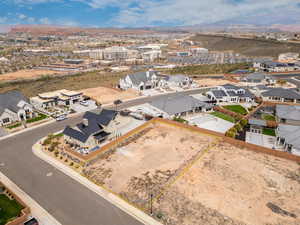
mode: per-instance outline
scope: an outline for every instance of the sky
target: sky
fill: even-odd
[[[250,24],[264,25],[277,24],[300,24],[300,0],[0,0],[0,24],[37,24],[90,27],[141,27],[164,26],[185,26],[221,23]]]

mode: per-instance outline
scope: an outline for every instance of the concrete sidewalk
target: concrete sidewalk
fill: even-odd
[[[35,201],[8,178],[3,174],[0,171],[0,181],[7,187],[12,191],[19,197],[29,206],[31,211],[31,215],[36,218],[39,222],[40,225],[62,225],[57,220],[44,209]]]
[[[40,143],[43,140],[39,140],[32,148],[34,154],[38,157],[64,173],[97,194],[112,204],[116,206],[136,219],[142,223],[148,225],[162,225],[162,224],[143,212],[132,205],[131,205],[114,194],[95,184],[72,169],[43,152],[42,147]]]

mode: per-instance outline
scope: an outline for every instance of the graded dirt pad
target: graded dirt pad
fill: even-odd
[[[136,91],[132,90],[128,89],[130,90],[123,91],[111,88],[105,87],[97,87],[95,88],[91,88],[82,90],[80,91],[84,93],[83,94],[90,97],[100,103],[103,104],[113,103],[113,101],[120,99],[120,100],[124,100],[138,97],[138,93]]]
[[[218,79],[208,78],[206,79],[196,79],[194,80],[199,86],[204,87],[210,87],[222,85],[229,84],[235,84],[235,85],[237,84],[224,79]]]
[[[9,81],[27,79],[38,78],[44,75],[62,74],[62,72],[53,71],[49,70],[21,70],[19,71],[10,73],[2,74],[0,76],[0,81]]]
[[[196,224],[207,225],[233,224],[262,225],[300,225],[300,165],[291,161],[238,148],[226,143],[220,142],[217,146],[212,148],[203,158],[195,163],[188,172],[173,185],[170,188],[166,194],[155,203],[155,217],[161,217],[164,224],[173,225],[192,225]]]
[[[150,192],[155,197],[161,193],[162,187],[177,177],[180,172],[196,157],[216,141],[215,137],[193,132],[189,130],[168,125],[156,123],[151,125],[141,132],[139,137],[135,139],[131,142],[119,148],[114,152],[105,158],[100,159],[96,162],[88,167],[85,172],[91,179],[120,195],[135,205],[145,208],[148,207]]]

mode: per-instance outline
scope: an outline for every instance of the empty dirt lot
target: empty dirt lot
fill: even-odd
[[[252,225],[300,225],[300,165],[291,161],[267,155],[256,153],[238,148],[232,145],[220,142],[217,146],[213,148],[186,173],[183,177],[178,180],[158,202],[155,202],[155,215],[163,220],[164,224],[173,225],[195,225],[193,224],[210,225],[230,224],[239,225],[243,224]]]
[[[83,94],[90,97],[98,102],[102,104],[106,104],[111,103],[116,100],[121,99],[119,100],[124,100],[138,97],[138,93],[137,92],[133,90],[129,90],[123,91],[112,88],[104,87],[97,87],[95,88],[91,88],[82,90],[80,91],[84,93]]]
[[[236,85],[236,83],[234,83],[228,80],[224,79],[219,79],[208,78],[204,79],[195,79],[194,81],[201,87],[211,87],[223,85],[228,84],[232,84]]]
[[[176,177],[189,162],[210,146],[216,141],[215,137],[197,133],[185,129],[174,127],[170,125],[157,123],[152,124],[139,134],[141,135],[133,141],[119,148],[114,152],[108,156],[99,160],[87,168],[86,174],[93,180],[125,198],[136,205],[144,208],[148,207],[150,192],[156,196],[162,191],[162,187]]]
[[[38,78],[44,75],[62,74],[62,72],[53,71],[47,70],[20,70],[20,71],[9,73],[4,74],[0,75],[0,81],[11,81],[18,80],[29,79]]]

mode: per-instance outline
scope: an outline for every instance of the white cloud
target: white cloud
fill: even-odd
[[[27,18],[27,16],[23,14],[17,14],[18,18],[22,20],[25,20],[23,19]]]
[[[39,18],[39,22],[42,24],[43,24],[47,25],[52,24],[52,23],[49,18],[45,17],[40,19]]]
[[[0,24],[2,24],[6,22],[7,22],[7,17],[0,17]]]
[[[124,25],[124,26],[129,25],[141,26],[159,23],[189,25],[208,23],[212,23],[232,19],[241,16],[253,15],[260,12],[265,11],[268,16],[273,16],[282,13],[289,12],[293,8],[300,13],[300,9],[296,6],[300,1],[298,0],[216,0],[74,0],[87,4],[93,8],[118,7],[120,10],[118,17],[113,19],[113,22]]]

